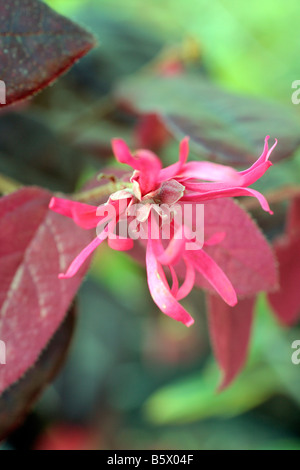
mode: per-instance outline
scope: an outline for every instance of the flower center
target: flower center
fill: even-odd
[[[173,179],[162,182],[159,188],[143,196],[142,196],[139,183],[135,180],[131,180],[131,186],[113,193],[110,197],[111,200],[118,200],[131,199],[126,210],[127,215],[136,217],[141,222],[146,221],[152,208],[163,218],[168,214],[164,214],[168,211],[166,205],[170,207],[180,200],[184,194],[185,188],[182,184]]]
[[[149,202],[149,200],[156,204],[163,204],[170,205],[174,204],[181,199],[185,191],[185,187],[180,183],[173,179],[163,182],[160,187],[156,190],[146,195],[142,198],[142,201]]]

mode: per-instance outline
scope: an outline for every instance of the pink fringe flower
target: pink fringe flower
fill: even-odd
[[[115,138],[112,143],[113,151],[118,162],[131,166],[134,171],[130,179],[122,188],[111,195],[106,203],[98,207],[56,197],[52,198],[49,206],[53,211],[73,219],[75,223],[85,229],[97,228],[97,237],[74,259],[65,274],[60,274],[59,278],[69,278],[75,275],[88,256],[107,238],[110,248],[124,251],[131,250],[135,244],[134,237],[127,232],[120,235],[120,227],[124,222],[134,224],[136,231],[145,235],[138,241],[146,247],[146,262],[149,290],[154,301],[163,313],[189,326],[195,321],[179,302],[189,294],[194,285],[196,272],[201,274],[228,305],[233,306],[237,303],[236,293],[228,277],[206,252],[204,247],[220,243],[224,238],[226,233],[217,233],[203,243],[193,235],[193,227],[196,208],[207,201],[218,198],[242,196],[256,197],[264,211],[272,213],[264,196],[258,191],[248,188],[263,175],[271,165],[269,157],[277,142],[269,150],[267,136],[262,154],[249,169],[239,172],[230,167],[205,161],[187,161],[189,150],[189,138],[185,138],[180,142],[179,161],[163,169],[161,162],[155,154],[147,150],[138,150],[133,156],[124,141]],[[183,261],[185,265],[185,279],[180,287],[176,269]],[[179,223],[175,213],[180,209],[187,212],[188,205],[192,210],[188,217],[184,217],[184,222]],[[172,288],[168,283],[165,270],[168,269],[172,279]],[[169,237],[165,236],[169,230]]]

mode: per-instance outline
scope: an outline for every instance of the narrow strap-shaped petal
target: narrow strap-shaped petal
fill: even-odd
[[[248,196],[256,197],[260,203],[261,207],[267,212],[273,214],[265,197],[260,193],[256,190],[250,188],[236,187],[232,187],[234,188],[229,188],[221,190],[213,191],[209,191],[204,193],[190,192],[187,191],[183,197],[181,202],[201,202],[209,200],[214,199],[225,197],[229,197]]]
[[[223,165],[210,162],[202,161],[191,161],[186,164],[178,175],[177,178],[179,181],[187,179],[197,179],[211,181],[229,182],[233,184],[239,182],[239,173],[231,167]]]
[[[262,153],[260,157],[257,160],[249,169],[242,171],[238,174],[243,175],[244,175],[256,168],[263,163],[267,162],[274,148],[276,147],[277,143],[277,139],[275,139],[275,143],[273,145],[269,150],[268,147],[268,141],[270,137],[270,136],[267,135],[265,138],[264,148]]]
[[[75,201],[62,198],[54,197],[52,197],[49,204],[49,208],[55,212],[56,212],[65,216],[72,218],[72,216],[73,210],[88,211],[92,209],[94,210],[98,209],[94,206],[93,206]]]
[[[152,152],[148,150],[138,150],[135,155],[135,156],[138,161],[138,167],[139,175],[138,180],[140,187],[141,191],[143,195],[148,193],[156,188],[158,184],[158,176],[162,166],[161,162],[157,156]]]
[[[107,227],[108,232],[113,231],[120,218],[124,213],[128,205],[127,199],[113,200],[109,199],[108,203],[98,206],[97,211],[98,222],[97,227],[97,233],[101,234],[103,230]]]
[[[186,297],[191,291],[194,285],[195,281],[195,270],[193,265],[187,257],[184,257],[184,261],[186,266],[186,270],[185,279],[183,283],[180,287],[177,292],[176,299],[180,300]]]
[[[49,208],[55,212],[63,215],[73,219],[77,224],[83,228],[88,229],[95,227],[99,221],[99,217],[96,216],[97,207],[95,206],[82,203],[71,200],[64,199],[62,198],[52,197],[49,204]]]
[[[91,210],[89,211],[82,211],[74,210],[73,213],[72,217],[75,223],[79,226],[85,229],[90,229],[96,227],[100,221],[106,217],[102,216],[104,217],[97,216],[97,208],[95,207],[96,211]]]
[[[189,138],[190,137],[186,136],[181,140],[179,148],[179,163],[183,166],[186,162],[188,158],[189,152]]]
[[[238,186],[242,186],[246,187],[251,185],[255,183],[258,179],[262,177],[267,170],[273,165],[270,161],[267,161],[255,167],[254,169],[246,171],[243,175],[240,175],[240,181],[238,185]]]
[[[77,225],[85,229],[95,228],[102,220],[107,219],[107,212],[103,215],[99,213],[101,208],[107,209],[110,205],[113,210],[113,214],[119,210],[119,201],[112,201],[108,204],[103,204],[97,207],[92,205],[85,204],[78,202],[70,200],[59,198],[53,197],[50,201],[49,208],[54,211],[61,214],[66,216],[72,218]]]
[[[189,151],[189,137],[186,136],[180,143],[179,152],[179,161],[161,170],[159,174],[159,180],[160,182],[165,181],[171,179],[180,173],[182,168],[186,162],[188,157]]]
[[[209,282],[228,305],[232,306],[236,305],[237,301],[236,293],[230,281],[222,270],[208,254],[203,250],[199,250],[197,251],[193,251],[190,255],[186,254],[192,263],[197,271],[203,275],[208,282]]]
[[[256,182],[259,178],[263,176],[264,174],[272,164],[272,163],[268,161],[259,165],[252,170],[248,170],[244,173],[239,175],[239,177],[235,181],[221,182],[209,182],[201,183],[193,181],[184,181],[186,190],[189,190],[202,192],[219,190],[228,189],[234,187],[246,187]]]
[[[105,228],[108,233],[108,243],[109,247],[117,251],[127,251],[133,248],[134,244],[133,240],[127,236],[129,234],[127,232],[125,236],[121,235],[116,232],[120,227],[119,223],[125,220],[120,214],[117,214],[116,219],[112,219]]]
[[[132,239],[130,238],[124,238],[119,236],[115,236],[115,238],[108,238],[108,243],[109,247],[115,250],[120,251],[127,251],[132,249],[134,245],[134,243]]]
[[[204,183],[198,185],[198,190],[201,191],[223,189],[229,184],[241,187],[242,186],[246,187],[257,181],[267,170],[272,164],[268,159],[277,144],[276,138],[274,145],[268,150],[268,142],[269,136],[266,135],[263,153],[261,155],[258,159],[249,169],[239,172],[230,167],[209,162],[190,162],[185,165],[180,175],[177,178],[185,184],[185,179],[196,179],[221,182],[210,186]],[[197,190],[195,185],[193,190]]]
[[[65,279],[73,277],[78,271],[82,265],[91,253],[106,239],[107,235],[107,231],[105,230],[104,230],[101,235],[97,237],[88,245],[84,248],[81,252],[73,261],[69,267],[66,273],[62,273],[58,275],[60,279]]]
[[[263,152],[261,155],[251,167],[246,170],[238,172],[236,178],[236,186],[240,186],[245,187],[249,186],[255,183],[258,179],[262,177],[272,164],[269,160],[270,155],[277,144],[277,139],[275,139],[275,143],[269,150],[268,146],[268,142],[269,136],[265,137],[265,143]],[[201,188],[199,184],[199,190],[205,191],[210,189],[222,189],[221,184],[219,188],[218,188],[218,184],[209,188],[209,183],[206,188],[204,183]],[[222,180],[225,184],[223,188],[228,184],[231,184],[231,181]]]
[[[234,186],[239,187],[246,187],[251,185],[255,183],[258,179],[262,177],[267,170],[272,166],[272,162],[267,161],[250,170],[248,170],[239,176],[235,181],[221,182],[200,183],[192,181],[183,181],[185,185],[186,190],[190,190],[202,192],[215,190],[219,190],[231,188]]]
[[[233,182],[208,182],[202,183],[204,182],[189,181],[185,181],[185,189],[186,191],[190,191],[204,193],[211,191],[217,191],[229,189],[237,186],[238,181],[237,180],[232,183]]]
[[[176,298],[178,301],[177,296],[178,291],[179,287],[179,284],[177,275],[173,266],[169,266],[169,268],[172,278],[172,285],[171,292],[175,299]]]
[[[154,239],[152,240],[154,252],[159,262],[164,265],[172,265],[176,264],[183,254],[186,241],[183,235],[183,229],[180,227],[177,231],[174,236],[170,241],[166,249],[163,247],[161,239]],[[154,221],[151,222],[155,223]]]
[[[112,145],[113,151],[116,158],[120,163],[128,164],[134,169],[139,171],[138,177],[141,188],[143,195],[155,189],[156,184],[158,175],[161,169],[161,162],[157,156],[152,152],[148,150],[138,150],[134,157],[131,153],[127,145],[123,140],[119,139],[112,139]]]
[[[277,139],[275,139],[275,142],[272,147],[268,150],[268,142],[269,136],[266,136],[265,140],[264,149],[260,157],[250,168],[239,173],[240,175],[240,182],[237,186],[249,186],[257,181],[268,169],[273,164],[268,160],[273,150],[277,144]]]
[[[212,235],[212,236],[205,240],[204,245],[205,246],[214,246],[220,243],[224,240],[226,236],[226,232],[216,232],[216,233]]]
[[[176,320],[181,322],[187,326],[191,326],[194,322],[193,318],[190,315],[177,301],[172,294],[169,287],[163,270],[154,253],[151,238],[148,241],[146,255],[146,260],[148,284],[151,295],[156,304],[162,312]]]
[[[139,169],[138,161],[132,155],[126,143],[121,139],[113,139],[112,142],[112,148],[116,159],[121,163],[126,164],[130,166],[135,169]]]

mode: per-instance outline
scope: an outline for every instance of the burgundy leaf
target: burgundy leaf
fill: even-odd
[[[222,371],[223,375],[219,390],[226,388],[233,380],[243,367],[247,357],[248,347],[250,337],[255,299],[253,298],[242,300],[234,307],[230,307],[220,298],[215,295],[209,295],[207,300],[208,306],[208,319],[212,344],[215,356]]]
[[[278,286],[278,278],[275,258],[271,247],[260,230],[247,212],[232,198],[225,198],[206,202],[204,208],[204,239],[208,240],[215,235],[220,234],[225,234],[224,239],[218,244],[211,246],[204,246],[204,250],[208,253],[221,268],[228,277],[236,291],[238,297],[251,296],[261,291],[270,291],[275,290]],[[197,273],[195,284],[212,292],[211,287],[201,274]],[[184,278],[185,268],[182,263],[176,270],[181,278]],[[129,253],[134,256],[136,253]]]
[[[147,114],[141,116],[136,126],[135,131],[135,139],[137,148],[145,148],[157,153],[163,147],[170,137],[170,135],[166,128],[156,114]]]
[[[247,212],[234,200],[228,198],[208,202],[205,206],[204,211],[205,222],[204,223],[205,237],[209,238],[215,234],[225,232],[226,236],[222,242],[216,245],[205,248],[206,250],[223,270],[229,278],[239,296],[249,296],[261,291],[268,291],[277,289],[278,282],[276,264],[274,256],[271,247],[260,230]]]
[[[74,278],[69,280],[58,280],[58,274],[64,271],[74,258],[91,240],[91,233],[76,227],[73,221],[49,210],[48,205],[52,195],[47,191],[37,188],[25,188],[0,199],[0,339],[6,343],[6,365],[0,365],[0,393],[17,380],[34,364],[39,355],[61,323],[80,284],[88,266],[87,263]]]
[[[300,197],[295,197],[292,201],[289,208],[286,219],[286,227],[285,234],[274,241],[274,248],[279,265],[279,280],[280,290],[269,294],[268,299],[274,311],[275,315],[279,318],[280,322],[286,325],[291,325],[297,322],[300,317],[300,299],[299,292],[300,270]]]
[[[291,236],[297,233],[300,234],[300,195],[299,197],[295,197],[291,202],[288,212],[287,217],[286,229],[286,233]]]
[[[43,351],[36,364],[18,381],[2,394],[0,398],[0,441],[4,438],[11,432],[20,425],[47,384],[55,377],[63,363],[73,334],[75,323],[75,308],[72,308],[44,351]]]
[[[92,35],[79,26],[55,12],[42,2],[35,0],[6,0],[0,2],[0,61],[1,79],[6,83],[6,105],[10,104],[28,97],[36,93],[48,85],[73,65],[75,61],[85,55],[95,44],[95,40]]]
[[[298,321],[300,316],[300,298],[299,294],[300,272],[300,235],[298,232],[298,235],[291,237],[286,236],[279,239],[273,244],[279,265],[279,276],[280,290],[274,293],[270,293],[268,296],[269,301],[276,315],[283,324],[291,325]]]
[[[32,450],[60,451],[62,450],[73,451],[84,450],[82,451],[91,450],[99,450],[98,437],[94,430],[84,426],[72,423],[70,424],[63,422],[55,422],[54,424],[49,426],[45,430],[38,438]]]
[[[291,156],[300,145],[299,124],[299,116],[289,107],[255,98],[231,93],[221,89],[205,80],[201,76],[184,72],[176,76],[160,76],[148,73],[128,77],[118,85],[115,94],[116,98],[121,104],[141,113],[156,113],[171,133],[180,140],[186,135],[190,136],[191,148],[202,158],[217,161],[222,163],[243,166],[247,166],[255,161],[261,152],[265,136],[270,135],[272,139],[277,138],[280,143],[272,155],[272,162]]]

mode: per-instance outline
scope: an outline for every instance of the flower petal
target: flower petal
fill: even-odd
[[[207,191],[227,189],[234,187],[247,187],[256,182],[268,169],[273,164],[268,160],[272,151],[277,144],[277,139],[269,151],[268,146],[268,142],[269,136],[267,136],[265,142],[264,151],[257,161],[248,169],[240,172],[237,172],[229,167],[223,167],[226,169],[223,177],[217,178],[219,170],[221,177],[223,170],[218,169],[221,165],[212,164],[208,162],[191,162],[185,165],[185,177],[186,179],[189,175],[191,180],[196,178],[203,179],[207,179],[213,181],[218,180],[221,182],[213,183],[199,183],[191,181],[187,182],[183,179],[186,189],[197,191]],[[212,177],[200,178],[197,169],[201,168],[201,166],[206,167]],[[189,168],[195,171],[190,174],[188,168]],[[231,177],[231,170],[235,171],[234,172]],[[215,166],[215,170],[211,165]]]
[[[193,251],[188,257],[191,262],[199,273],[201,273],[214,288],[228,305],[232,306],[236,305],[237,301],[236,293],[231,283],[225,274],[221,269],[209,255],[203,250]]]
[[[234,183],[239,181],[239,173],[231,167],[223,165],[210,162],[202,161],[192,161],[185,164],[183,168],[177,176],[177,179],[181,180],[190,179],[197,179],[210,181],[214,181],[227,182]]]
[[[177,231],[174,236],[170,241],[166,249],[165,250],[162,244],[161,239],[153,239],[152,242],[153,249],[158,260],[160,264],[167,265],[173,265],[177,263],[181,257],[184,251],[186,240],[182,234],[184,230],[180,227]]]
[[[109,247],[115,250],[120,251],[127,251],[133,248],[134,244],[133,240],[130,238],[125,238],[117,236],[114,238],[109,237],[108,239],[108,243]]]
[[[121,163],[127,164],[140,173],[134,177],[135,181],[137,178],[141,188],[142,194],[145,194],[155,189],[157,182],[157,178],[162,166],[160,160],[153,152],[146,150],[138,150],[134,157],[131,153],[126,143],[120,139],[113,139],[112,144],[113,151],[117,160]]]
[[[247,175],[247,173],[253,170],[262,164],[268,161],[270,155],[277,144],[277,139],[275,139],[275,143],[273,145],[269,150],[268,147],[268,141],[270,137],[270,136],[267,135],[265,138],[264,148],[262,153],[261,155],[255,163],[248,169],[240,172],[239,174],[242,175]]]
[[[186,162],[189,152],[189,137],[185,137],[180,143],[179,154],[179,161],[161,170],[159,174],[159,181],[162,182],[173,178],[180,173],[182,168]]]
[[[195,270],[193,265],[187,257],[183,257],[186,265],[186,270],[185,279],[183,283],[178,290],[176,297],[177,300],[180,300],[186,297],[191,291],[194,285],[195,281]]]
[[[107,231],[105,230],[104,230],[101,235],[97,237],[88,245],[84,248],[81,252],[73,261],[69,267],[66,273],[62,273],[57,276],[61,279],[65,279],[73,277],[78,271],[84,262],[93,251],[106,239],[107,235]]]
[[[194,322],[193,318],[190,315],[177,301],[172,294],[169,287],[163,270],[154,253],[151,237],[147,245],[146,259],[148,283],[150,292],[153,299],[162,312],[176,320],[181,322],[187,326],[191,326]]]
[[[205,201],[219,198],[228,197],[249,196],[256,197],[260,203],[262,208],[267,212],[273,214],[266,199],[262,194],[255,190],[250,188],[238,187],[233,187],[220,190],[212,191],[208,191],[203,193],[199,192],[187,191],[186,192],[182,199],[182,202],[201,202]]]
[[[83,228],[88,229],[96,227],[100,219],[100,218],[96,216],[97,207],[95,206],[82,203],[71,200],[64,199],[62,198],[52,197],[49,204],[49,208],[53,211],[73,219],[75,223]]]
[[[217,245],[222,242],[225,238],[226,236],[226,232],[216,232],[216,233],[212,235],[212,236],[205,240],[204,245],[205,246],[213,246]]]
[[[171,292],[175,299],[176,298],[178,301],[177,296],[179,285],[178,278],[176,274],[175,269],[174,270],[173,266],[168,266],[170,270],[172,278],[172,285]]]

